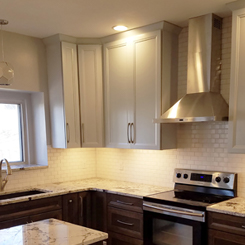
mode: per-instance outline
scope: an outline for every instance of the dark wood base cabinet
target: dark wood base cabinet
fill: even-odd
[[[211,229],[209,229],[209,241],[208,245],[245,245],[245,237],[243,236],[238,235],[224,232],[219,231]]]
[[[36,200],[32,200],[18,203],[5,205],[0,207],[0,229],[8,228],[13,226],[20,225],[41,220],[51,218],[62,219],[62,197],[51,197],[49,198],[45,198]]]
[[[208,212],[208,245],[245,245],[245,219],[244,217],[240,217],[212,212]]]
[[[116,233],[112,232],[109,231],[108,234],[109,238],[108,241],[108,245],[143,245],[143,240],[137,239],[131,237]]]
[[[125,196],[113,194],[107,194],[108,210],[108,214],[107,218],[108,224],[108,233],[109,237],[108,242],[109,245],[143,245],[143,199]]]

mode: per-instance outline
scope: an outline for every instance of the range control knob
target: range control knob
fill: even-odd
[[[221,176],[220,178],[219,176],[215,178],[215,181],[219,183],[221,180]]]
[[[176,176],[177,178],[181,178],[181,173],[177,173]]]
[[[223,179],[224,183],[229,183],[230,179],[227,177],[226,177]]]
[[[188,178],[188,174],[184,174],[184,179],[187,179]]]

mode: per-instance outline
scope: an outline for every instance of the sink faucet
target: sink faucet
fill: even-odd
[[[1,160],[0,163],[0,192],[4,190],[4,188],[6,185],[8,181],[8,175],[11,175],[12,174],[12,170],[8,161],[7,162],[7,158],[6,160],[5,158]],[[5,177],[3,179],[2,174],[2,164],[5,162],[7,166],[7,173]]]

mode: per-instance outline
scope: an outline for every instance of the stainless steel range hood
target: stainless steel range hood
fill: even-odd
[[[209,121],[219,121],[228,120],[228,105],[220,93],[221,56],[221,29],[222,19],[213,14],[206,15],[191,19],[189,21],[188,52],[187,94],[183,97],[161,116],[160,119],[154,119],[153,122],[158,123],[179,123],[186,122]]]

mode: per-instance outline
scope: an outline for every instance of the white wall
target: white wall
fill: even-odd
[[[1,86],[0,84],[0,89],[20,90],[27,91],[33,91],[44,92],[45,98],[45,102],[47,137],[48,143],[50,143],[50,131],[48,97],[47,68],[46,61],[46,50],[44,45],[41,39],[18,34],[4,31],[3,34],[4,47],[4,51],[5,61],[11,63],[14,69],[15,76],[13,84],[10,86]],[[2,54],[0,51],[0,60],[2,60]]]

